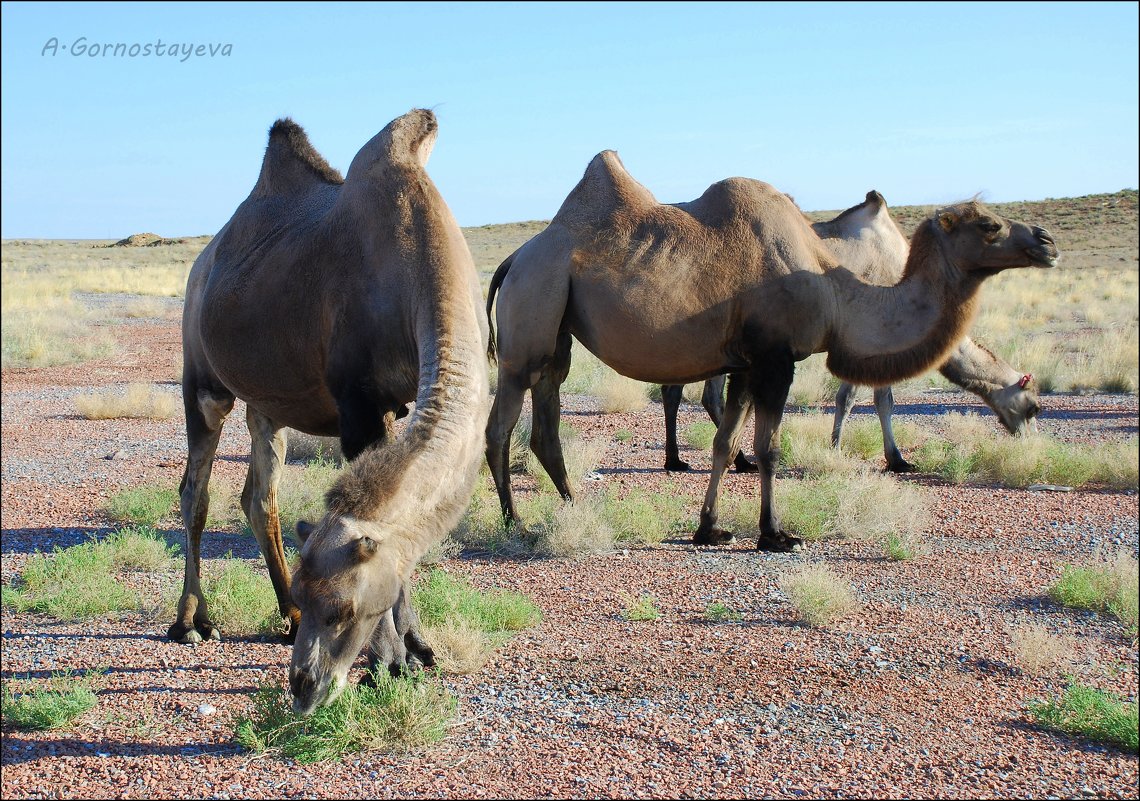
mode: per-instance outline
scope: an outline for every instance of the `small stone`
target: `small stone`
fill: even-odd
[[[217,709],[213,705],[206,703],[208,704],[203,704],[198,707],[197,712],[204,717],[210,716],[216,713]]]

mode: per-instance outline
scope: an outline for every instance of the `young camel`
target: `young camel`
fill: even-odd
[[[895,284],[902,277],[910,244],[893,219],[882,195],[872,189],[861,204],[848,209],[830,221],[812,223],[812,227],[843,266],[868,282],[886,286]],[[965,336],[939,370],[947,379],[982,398],[990,407],[1010,434],[1024,434],[1035,429],[1035,416],[1041,412],[1037,395],[1029,386],[1031,376],[1017,372],[1009,364]],[[874,403],[881,425],[887,471],[908,473],[916,468],[901,455],[895,440],[891,420],[894,404],[891,386],[874,387]],[[677,384],[661,387],[666,424],[666,471],[685,471],[691,467],[679,457],[676,433],[676,419],[683,388]],[[843,381],[837,393],[831,446],[838,448],[844,424],[855,402],[855,385]],[[713,421],[718,426],[723,413],[724,375],[705,381],[701,402]],[[738,452],[734,462],[738,472],[754,472],[757,467]]]
[[[916,230],[902,281],[887,287],[870,285],[839,263],[788,196],[761,182],[737,177],[716,183],[694,202],[662,205],[626,172],[616,153],[607,150],[595,157],[548,227],[513,253],[499,284],[491,283],[488,313],[497,293],[499,383],[488,426],[488,460],[506,520],[517,517],[509,484],[508,444],[527,389],[532,389],[533,419],[531,446],[563,497],[572,499],[557,434],[560,385],[569,370],[571,335],[618,373],[648,383],[685,384],[729,373],[726,410],[714,441],[713,468],[693,543],[703,545],[729,542],[733,535],[716,528],[719,484],[730,457],[737,452],[744,418],[755,407],[755,445],[761,482],[760,549],[786,551],[798,546],[800,539],[781,530],[773,503],[773,478],[779,458],[777,432],[796,362],[813,353],[828,351],[828,369],[844,381],[874,385],[889,384],[920,373],[941,362],[966,332],[975,315],[981,281],[1010,267],[1053,267],[1059,255],[1052,238],[1044,229],[1006,220],[975,201],[942,208]]]
[[[289,119],[273,124],[257,186],[194,263],[188,281],[183,322],[184,396],[189,456],[181,487],[181,508],[187,532],[185,583],[170,639],[187,643],[219,638],[200,585],[200,542],[208,507],[208,482],[223,423],[237,397],[245,401],[253,448],[241,502],[267,563],[279,606],[295,642],[290,677],[297,711],[308,712],[337,693],[362,646],[370,641],[370,660],[393,671],[433,663],[432,651],[421,639],[407,593],[411,571],[426,549],[454,526],[469,499],[481,460],[488,406],[487,331],[474,264],[457,223],[424,169],[439,128],[432,111],[414,110],[390,123],[359,150],[344,179],[312,148],[303,130]],[[286,448],[285,427],[323,436],[337,435],[349,463],[327,496],[327,513],[316,526],[298,525],[303,542],[299,569],[291,581],[283,550],[276,494]],[[394,440],[389,426],[411,400],[417,405],[404,433]]]

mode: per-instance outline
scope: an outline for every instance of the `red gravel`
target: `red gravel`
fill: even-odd
[[[253,757],[232,742],[233,723],[250,709],[250,694],[262,682],[284,683],[290,650],[263,638],[230,639],[197,647],[170,644],[163,636],[169,620],[137,613],[84,625],[3,611],[4,679],[110,665],[96,709],[62,732],[26,733],[4,728],[0,792],[4,798],[535,797],[1137,797],[1137,755],[1040,730],[1030,724],[1026,703],[1062,692],[1064,676],[1029,677],[1016,670],[1008,626],[1036,621],[1073,643],[1075,676],[1136,701],[1138,654],[1115,621],[1057,607],[1042,598],[1063,564],[1085,560],[1098,543],[1137,552],[1138,497],[1134,491],[1038,492],[945,484],[929,477],[906,476],[931,506],[930,553],[907,562],[888,562],[872,544],[848,540],[811,544],[805,555],[758,554],[747,540],[719,549],[695,549],[682,539],[577,561],[496,559],[463,555],[442,565],[482,587],[500,586],[528,593],[543,609],[543,623],[514,637],[478,675],[439,677],[460,699],[458,723],[444,743],[420,754],[350,756],[337,763],[301,766],[273,757]],[[180,350],[176,323],[116,327],[125,354],[80,366],[3,372],[3,579],[10,582],[31,552],[72,545],[110,530],[105,504],[118,489],[160,482],[177,485],[184,460],[183,421],[85,421],[74,413],[74,396],[130,381],[169,381]],[[582,433],[611,443],[599,474],[583,491],[614,485],[661,487],[669,480],[696,505],[707,479],[708,455],[683,449],[695,472],[669,476],[662,471],[664,434],[659,403],[637,414],[600,415],[591,398],[569,398],[565,418]],[[777,586],[777,576],[808,558],[822,558],[852,583],[863,605],[861,613],[826,629],[801,626]],[[1041,430],[1075,442],[1137,435],[1137,396],[1045,396]],[[936,426],[941,401],[994,418],[971,395],[931,391],[896,394],[898,416]],[[243,477],[249,439],[238,407],[226,427],[214,473],[237,483]],[[630,623],[620,617],[628,596],[652,592],[663,615],[656,622]],[[228,550],[259,564],[253,540],[227,532],[210,536],[206,550],[215,558]],[[703,610],[717,601],[743,613],[739,622],[707,623]],[[729,488],[753,489],[756,478],[729,473]],[[685,406],[679,428],[703,417],[699,407]],[[622,428],[634,433],[626,443],[612,436]]]

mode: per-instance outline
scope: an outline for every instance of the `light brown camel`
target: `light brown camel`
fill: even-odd
[[[897,283],[902,276],[910,245],[891,215],[885,200],[880,193],[871,190],[861,204],[847,209],[832,220],[812,223],[812,227],[843,266],[870,283],[888,286]],[[1014,370],[1009,364],[966,336],[938,369],[947,379],[982,398],[995,412],[1003,426],[1012,434],[1019,435],[1035,429],[1035,419],[1040,410],[1038,397],[1029,385],[1032,377]],[[894,437],[891,419],[894,405],[892,387],[874,387],[874,403],[882,430],[887,470],[894,472],[909,472],[916,468],[901,455]],[[666,470],[677,471],[689,470],[689,465],[679,458],[676,434],[676,417],[683,387],[673,385],[661,387],[666,423]],[[855,385],[842,381],[837,393],[832,438],[832,447],[839,447],[843,426],[855,402]],[[713,422],[719,424],[723,410],[724,376],[705,381],[701,402]],[[739,472],[754,472],[757,468],[739,452],[733,460]]]
[[[716,528],[719,483],[730,456],[737,452],[745,415],[755,405],[755,444],[761,481],[760,550],[790,550],[801,541],[780,529],[773,503],[773,478],[778,459],[778,428],[796,362],[815,352],[828,351],[828,368],[845,382],[888,385],[940,364],[966,332],[975,314],[982,280],[1010,267],[1053,267],[1059,252],[1046,230],[1002,218],[976,201],[941,208],[915,231],[903,279],[894,287],[871,286],[839,263],[788,196],[761,182],[737,177],[716,183],[695,201],[664,206],[626,172],[615,152],[606,151],[595,157],[548,227],[515,251],[498,285],[492,282],[488,311],[497,296],[499,385],[488,426],[488,459],[506,519],[516,517],[509,484],[508,446],[527,388],[533,389],[532,447],[564,498],[572,498],[558,439],[559,387],[569,368],[571,335],[618,373],[648,383],[683,384],[729,373],[725,414],[714,441],[713,467],[694,544],[719,544],[733,536]]]
[[[281,611],[295,640],[290,678],[297,710],[308,712],[339,689],[361,648],[371,638],[370,660],[394,671],[432,662],[432,652],[420,638],[406,591],[411,571],[425,550],[455,524],[469,499],[481,459],[489,401],[486,349],[487,329],[476,272],[461,230],[424,169],[438,132],[433,112],[415,110],[393,121],[361,148],[344,179],[313,149],[301,127],[284,119],[273,125],[257,186],[194,263],[189,277],[183,323],[183,393],[190,455],[181,485],[181,506],[187,533],[185,584],[170,638],[184,643],[219,637],[200,586],[200,541],[208,506],[208,481],[223,422],[237,397],[245,401],[253,449],[241,502],[265,557]],[[348,464],[327,496],[328,511],[316,526],[297,526],[303,542],[299,570],[291,581],[283,550],[276,494],[285,452],[285,426],[316,435],[339,436]],[[417,406],[402,435],[393,439],[388,428],[413,400]]]

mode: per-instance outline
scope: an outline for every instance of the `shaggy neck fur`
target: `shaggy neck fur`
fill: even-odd
[[[933,221],[925,221],[912,237],[909,256],[901,281],[893,287],[870,287],[845,270],[830,271],[826,276],[835,282],[839,308],[839,319],[833,328],[829,343],[827,365],[830,371],[842,380],[863,385],[883,386],[915,376],[944,361],[947,354],[966,333],[976,313],[979,280],[963,273],[944,256],[933,231]]]

